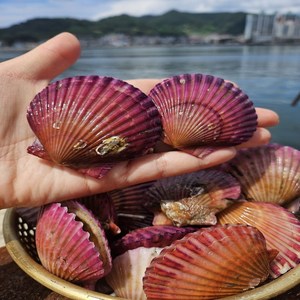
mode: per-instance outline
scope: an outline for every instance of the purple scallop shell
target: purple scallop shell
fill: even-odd
[[[186,227],[164,226],[150,226],[148,227],[142,228],[134,230],[128,233],[120,239],[111,244],[111,249],[113,256],[117,256],[122,254],[126,251],[141,247],[149,248],[154,247],[162,248],[169,245],[174,241],[180,239],[188,233],[193,232],[200,228],[194,227]]]
[[[291,147],[277,144],[269,144],[258,147],[239,150],[235,158],[223,165],[222,169],[234,176],[240,182],[242,193],[245,199],[252,201],[270,202],[280,204],[285,204],[295,199],[300,196],[300,151]]]
[[[286,209],[291,212],[298,217],[299,220],[300,218],[300,197],[297,198],[291,202],[286,206]]]
[[[31,102],[27,112],[27,119],[38,141],[28,148],[28,152],[61,165],[80,170],[85,174],[95,177],[102,177],[116,162],[147,154],[152,151],[156,141],[160,139],[161,133],[161,120],[157,110],[151,99],[135,87],[121,80],[109,77],[91,76],[78,76],[70,78],[66,78],[52,83],[35,96]]]
[[[153,100],[162,118],[164,134],[164,142],[178,148],[183,148],[193,146],[228,146],[240,144],[250,139],[257,127],[257,116],[253,104],[245,93],[231,83],[220,78],[209,75],[197,74],[183,74],[166,79],[158,84],[150,91],[149,95]]]

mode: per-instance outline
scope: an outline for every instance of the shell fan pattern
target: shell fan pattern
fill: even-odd
[[[234,203],[233,205],[219,213],[218,218],[219,224],[243,224],[253,226],[259,230],[265,237],[268,250],[274,250],[278,252],[275,258],[271,263],[270,267],[271,275],[274,279],[285,273],[289,270],[297,266],[300,262],[300,222],[295,215],[288,211],[284,208],[277,204],[265,202],[254,202],[244,201],[246,202]]]
[[[243,91],[223,79],[209,75],[197,74],[184,74],[169,78],[156,85],[149,94],[157,107],[162,118],[164,134],[164,142],[178,148],[182,148],[194,146],[230,146],[239,144],[248,140],[253,134],[257,126],[257,115],[253,103]]]
[[[39,258],[43,266],[50,272],[59,277],[69,281],[81,283],[88,287],[93,288],[97,281],[111,271],[112,261],[107,240],[99,222],[94,217],[86,208],[77,202],[73,201],[67,201],[63,204],[59,203],[55,203],[44,206],[41,210],[36,229],[36,245]]]
[[[235,158],[224,164],[221,168],[236,178],[239,182],[241,186],[241,191],[245,199],[249,201],[278,203],[276,204],[284,205],[300,197],[300,151],[289,146],[285,146],[277,144],[269,144],[263,146],[252,148],[243,149],[239,150]]]
[[[201,229],[193,233],[188,234],[183,238],[174,242],[170,246],[163,249],[158,256],[153,259],[150,265],[146,270],[143,280],[144,286],[144,290],[148,300],[171,299],[178,299],[182,300],[195,299],[217,299],[244,291],[253,288],[266,280],[269,273],[269,256],[267,251],[264,237],[256,228],[239,225],[228,225],[226,226],[215,226]]]
[[[78,76],[70,78],[66,78],[49,85],[33,98],[27,112],[28,121],[38,140],[28,148],[28,152],[61,165],[71,167],[91,176],[100,177],[111,168],[114,163],[152,152],[155,144],[161,138],[161,119],[155,106],[150,98],[133,86],[121,80],[109,77],[91,76]]]

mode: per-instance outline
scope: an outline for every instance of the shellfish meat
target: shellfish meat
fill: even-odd
[[[209,169],[196,172],[165,178],[159,179],[151,186],[146,191],[147,202],[145,202],[145,206],[150,210],[154,211],[156,215],[154,221],[154,225],[163,225],[156,222],[158,218],[160,221],[159,210],[176,226],[197,225],[215,225],[217,221],[215,214],[228,206],[236,199],[240,196],[240,187],[238,181],[231,175],[219,170]]]

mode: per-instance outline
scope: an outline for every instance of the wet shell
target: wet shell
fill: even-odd
[[[120,255],[129,250],[141,247],[149,248],[154,247],[159,247],[161,248],[170,245],[174,241],[183,237],[188,233],[198,230],[198,227],[186,227],[164,226],[150,226],[134,230],[128,233],[120,239],[111,244],[111,248],[112,252],[115,256]]]
[[[153,259],[150,265],[146,270],[145,276],[143,280],[144,286],[144,290],[148,300],[159,299],[178,299],[182,300],[199,299],[218,299],[225,296],[236,294],[255,287],[267,279],[269,272],[269,257],[264,238],[262,234],[254,227],[238,225],[230,225],[226,226],[214,226],[202,229],[187,235],[183,238],[175,242],[170,246],[163,249],[159,255]]]
[[[111,258],[106,239],[99,223],[83,206],[73,201],[69,201],[63,204],[69,206],[67,207],[59,203],[55,203],[44,207],[36,227],[36,245],[39,257],[42,264],[47,270],[57,276],[69,281],[85,283],[88,286],[95,284],[97,280],[106,275],[111,270]]]
[[[300,151],[288,146],[284,146],[277,144],[268,144],[268,145],[240,150],[235,158],[226,164],[224,165],[224,169],[238,179],[241,185],[242,193],[246,200],[253,201],[270,202],[280,204],[285,204],[300,196]]]
[[[253,104],[245,93],[231,83],[227,82],[220,78],[209,75],[197,74],[184,74],[169,78],[156,85],[150,92],[149,95],[153,100],[157,107],[162,117],[164,136],[164,142],[178,148],[206,145],[215,146],[226,146],[239,144],[248,140],[253,134],[256,129],[257,123],[257,116]]]
[[[161,137],[161,121],[157,110],[151,99],[144,94],[138,89],[123,81],[109,77],[91,76],[78,76],[76,77],[68,78],[52,83],[39,93],[35,97],[31,102],[27,112],[28,122],[39,140],[28,148],[28,152],[62,165],[81,170],[86,174],[97,177],[97,172],[92,172],[89,168],[99,169],[102,163],[108,170],[115,161],[125,160],[151,152],[156,141]]]
[[[141,247],[131,250],[129,250],[121,255],[117,257],[113,260],[113,267],[111,272],[106,276],[106,280],[113,289],[117,297],[121,297],[126,299],[137,300],[146,300],[146,296],[143,290],[143,282],[142,280],[145,273],[146,268],[149,266],[152,259],[158,255],[162,249],[156,247],[148,248]]]
[[[218,222],[221,224],[245,224],[253,226],[262,232],[266,240],[268,250],[274,249],[280,252],[271,263],[271,276],[275,278],[293,268],[300,262],[300,221],[291,213],[277,204],[258,202],[242,202],[234,204],[230,207],[222,212],[218,216]]]
[[[237,199],[240,195],[240,187],[238,181],[230,175],[222,171],[216,170],[202,170],[202,171],[165,178],[156,181],[147,191],[146,195],[149,199],[146,205],[148,209],[156,210],[159,205],[161,210],[173,224],[177,226],[196,225],[215,225],[217,220],[214,214],[229,206],[232,203],[232,199]],[[156,215],[155,222],[158,217]]]

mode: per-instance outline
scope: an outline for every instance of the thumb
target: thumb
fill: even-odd
[[[10,61],[18,65],[18,73],[23,78],[35,80],[44,80],[49,81],[60,74],[76,62],[76,61],[80,55],[80,44],[77,38],[72,34],[64,32],[52,38],[30,51]]]

